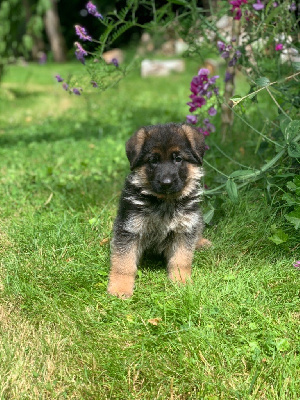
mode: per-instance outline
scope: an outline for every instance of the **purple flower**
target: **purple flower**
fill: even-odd
[[[290,11],[296,11],[297,8],[296,3],[292,3],[290,7],[289,8]]]
[[[192,100],[186,104],[190,106],[189,111],[192,113],[206,104],[207,100],[211,98],[213,94],[218,95],[219,93],[218,88],[215,86],[216,80],[220,77],[216,75],[210,78],[209,77],[209,70],[205,68],[201,68],[198,72],[198,75],[193,77],[191,83],[191,90],[192,94],[188,97]],[[215,126],[211,124],[208,118],[203,120],[204,126],[196,128],[200,131],[199,132],[206,136],[215,131]],[[192,115],[187,115],[187,122],[193,124],[199,124],[198,116]],[[208,111],[209,115],[215,115],[217,111],[216,111],[214,107],[210,107]]]
[[[66,83],[63,83],[62,85],[63,89],[67,91],[69,87],[70,86]]]
[[[91,83],[94,88],[98,88],[98,85],[96,81],[91,81]]]
[[[232,7],[231,12],[235,12],[234,20],[240,20],[242,15],[242,11],[240,7],[242,6],[242,3],[247,4],[248,1],[246,0],[232,0],[228,2],[232,5]]]
[[[76,95],[81,95],[81,94],[79,90],[80,89],[74,88],[73,89],[73,93]]]
[[[199,76],[205,76],[207,77],[209,73],[209,71],[210,70],[203,68],[199,70],[198,73]]]
[[[273,6],[274,8],[278,7],[278,2],[273,2]]]
[[[214,132],[215,132],[216,129],[214,125],[211,123],[210,122],[208,118],[205,118],[203,121],[203,122],[205,125],[206,129],[209,133]]]
[[[237,62],[237,58],[235,56],[228,62],[228,66],[231,66],[229,67],[235,66]]]
[[[205,136],[209,136],[209,132],[206,130],[200,127],[198,129],[200,133],[204,135]]]
[[[230,58],[229,57],[229,51],[225,51],[221,53],[221,57],[224,59]]]
[[[118,58],[113,58],[111,61],[112,64],[116,66],[114,67],[119,67],[119,63],[117,59]]]
[[[237,8],[241,7],[242,3],[247,4],[248,1],[246,0],[232,0],[228,2],[234,7],[232,8]]]
[[[55,77],[57,80],[57,82],[63,82],[64,79],[63,78],[62,79],[60,75],[56,75]]]
[[[237,10],[236,8],[236,13],[234,17],[235,20],[240,20],[242,16],[242,11],[239,7]]]
[[[92,37],[88,35],[87,34],[87,33],[84,27],[78,26],[80,25],[75,25],[75,29],[76,33],[80,38],[81,39],[85,41],[92,41]]]
[[[89,14],[93,15],[95,17],[103,19],[103,17],[97,10],[96,6],[90,1],[86,4],[86,8]]]
[[[76,42],[75,41],[75,45],[77,48],[75,52],[76,58],[81,62],[83,63],[81,64],[85,64],[85,61],[84,56],[86,56],[88,54],[86,50],[82,47],[80,43]]]
[[[275,46],[275,51],[281,51],[283,48],[283,44],[280,43]]]
[[[228,72],[227,70],[225,76],[224,82],[225,80],[225,83],[231,80],[233,76],[234,75]]]
[[[212,116],[216,115],[217,111],[213,106],[208,109],[208,113],[211,117]]]
[[[206,104],[206,101],[204,97],[199,96],[195,95],[191,95],[190,97],[192,100],[192,104],[196,106],[197,108],[201,108],[202,106]]]
[[[208,82],[210,85],[213,84],[215,84],[217,79],[220,77],[217,75],[212,77],[211,77]]]
[[[254,5],[253,3],[253,8],[257,11],[259,11],[263,9],[264,8],[264,4],[261,3],[261,0],[257,0],[257,1]]]
[[[193,94],[197,94],[198,93],[200,84],[201,84],[200,79],[198,76],[197,76],[193,77],[193,78],[191,82],[191,85],[190,89]]]
[[[221,41],[217,41],[217,45],[219,52],[222,52],[226,50],[226,46],[225,43],[224,43]]]
[[[193,95],[191,96],[193,96],[192,101],[193,102],[189,102],[186,104],[190,106],[189,112],[194,112],[197,108],[201,108],[202,106],[206,104],[206,100],[202,97],[197,96]]]
[[[240,50],[236,50],[235,55],[237,58],[240,58],[242,54]]]
[[[295,264],[293,264],[294,267],[298,269],[300,269],[300,261],[296,261]]]
[[[187,115],[187,116],[186,118],[188,123],[192,124],[196,124],[198,119],[197,120],[197,116],[193,115]]]

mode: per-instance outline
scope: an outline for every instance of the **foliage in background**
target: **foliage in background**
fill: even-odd
[[[0,82],[4,71],[4,66],[10,62],[14,61],[15,55],[17,51],[21,50],[22,52],[27,50],[31,47],[31,43],[30,38],[26,35],[19,36],[20,23],[24,20],[24,11],[22,8],[21,1],[17,0],[10,0],[4,1],[0,4]]]
[[[260,153],[262,164],[245,166],[228,174],[221,171],[206,160],[207,164],[221,175],[221,184],[206,191],[206,196],[214,196],[225,191],[233,202],[239,202],[239,189],[251,183],[256,185],[258,180],[267,193],[267,199],[274,202],[278,186],[283,188],[299,175],[300,141],[300,125],[299,112],[300,104],[299,87],[300,63],[292,61],[299,48],[298,38],[299,34],[296,3],[290,1],[274,2],[235,0],[224,2],[211,10],[211,15],[206,15],[205,10],[197,5],[197,1],[170,0],[160,8],[156,8],[155,2],[151,0],[137,1],[131,0],[123,10],[100,17],[93,13],[106,28],[98,41],[89,36],[84,27],[76,26],[76,32],[82,42],[94,42],[99,44],[96,53],[88,53],[80,43],[76,43],[76,56],[85,65],[93,86],[99,90],[106,90],[128,74],[128,66],[119,65],[118,60],[108,67],[102,59],[104,50],[126,31],[136,26],[142,27],[150,32],[172,27],[178,37],[181,36],[189,45],[186,55],[201,56],[203,44],[210,47],[226,61],[226,68],[224,76],[223,100],[218,100],[221,105],[222,128],[226,133],[233,122],[233,116],[252,129],[257,138],[255,151]],[[204,113],[202,108],[214,93],[209,87],[219,77],[208,78],[208,70],[200,69],[197,77],[192,78],[190,112],[198,111],[198,117],[189,115],[187,121],[198,126],[200,132],[208,134],[215,129],[207,117],[216,115],[216,109],[212,106]],[[266,119],[260,122],[258,126],[248,119],[248,110],[252,107],[261,108],[261,91],[267,92],[278,111],[272,120]],[[234,94],[234,77],[237,72],[243,72],[249,85],[249,91],[246,95]],[[216,26],[219,18],[227,14],[232,17],[232,31],[227,35]],[[152,16],[151,22],[141,25],[136,17],[136,12],[141,7],[147,9]],[[298,229],[300,220],[297,209],[293,215],[293,219],[287,218],[287,223],[293,221],[292,226]],[[214,213],[214,207],[210,208],[205,222],[210,221]],[[180,5],[180,9],[174,12],[171,4]],[[81,94],[78,90],[70,89],[76,94]]]
[[[27,58],[34,52],[38,57],[38,43],[42,36],[43,26],[43,17],[50,4],[48,0],[38,0],[34,1],[28,0],[3,0],[0,5],[0,84],[6,66],[14,63],[22,56]]]

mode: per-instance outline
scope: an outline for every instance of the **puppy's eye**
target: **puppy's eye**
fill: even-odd
[[[158,161],[159,163],[159,160],[157,156],[153,156],[155,157],[150,158],[149,163],[150,161],[150,164],[154,166],[157,165]]]
[[[182,161],[182,157],[178,156],[180,155],[176,155],[174,156],[174,160],[176,163],[180,163]]]

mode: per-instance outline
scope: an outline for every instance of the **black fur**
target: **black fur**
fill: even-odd
[[[194,128],[184,124],[168,124],[144,127],[134,134],[126,144],[126,151],[132,171],[126,179],[125,184],[121,197],[117,216],[114,224],[112,246],[112,259],[116,256],[118,261],[116,266],[112,264],[109,292],[121,296],[120,290],[112,288],[119,285],[111,279],[113,275],[119,276],[126,281],[126,276],[135,275],[136,264],[145,251],[149,251],[164,255],[167,260],[172,260],[176,255],[177,248],[183,248],[186,253],[191,255],[190,262],[197,243],[202,234],[202,217],[199,206],[199,197],[201,190],[200,179],[203,174],[201,166],[204,152],[204,139]],[[122,266],[122,259],[132,248],[136,249],[128,266]],[[124,292],[125,298],[129,294]]]

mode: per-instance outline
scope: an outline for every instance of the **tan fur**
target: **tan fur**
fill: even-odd
[[[135,277],[137,269],[137,251],[136,246],[132,246],[130,250],[124,254],[118,253],[113,251],[111,258],[111,267],[109,279],[108,289],[108,293],[116,296],[122,298],[126,298],[131,297],[133,293]]]
[[[127,141],[126,146],[126,151],[127,155],[131,160],[130,164],[133,165],[142,148],[144,143],[147,136],[145,129],[141,128],[138,132]]]
[[[185,133],[185,134],[189,141],[193,149],[196,147],[195,144],[195,129],[188,125],[182,125],[182,129]]]
[[[196,245],[196,249],[207,248],[211,246],[212,246],[211,240],[210,242],[209,240],[202,237],[201,237],[198,241]]]
[[[185,283],[191,276],[191,271],[193,256],[193,251],[189,250],[183,245],[178,245],[175,250],[174,254],[170,258],[168,262],[168,274],[170,279],[175,282]]]
[[[179,197],[183,197],[186,196],[194,189],[196,181],[203,176],[203,171],[198,166],[191,164],[188,166],[189,173],[187,182]]]

